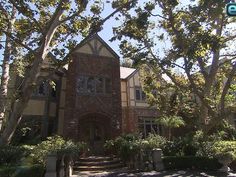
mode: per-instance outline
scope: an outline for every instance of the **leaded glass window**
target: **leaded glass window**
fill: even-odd
[[[95,78],[93,77],[89,77],[87,80],[87,92],[90,93],[95,93]]]

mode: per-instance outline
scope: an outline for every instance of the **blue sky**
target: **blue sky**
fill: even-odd
[[[104,40],[104,41],[108,43],[118,55],[122,58],[121,54],[119,52],[119,41],[115,41],[111,42],[109,40],[113,35],[112,27],[117,26],[118,26],[122,23],[119,21],[117,21],[113,18],[109,20],[104,24],[103,29],[99,34]],[[102,17],[105,17],[110,14],[113,10],[110,4],[107,4],[105,3],[104,11],[102,13]],[[163,54],[164,49],[169,47],[170,45],[171,44],[167,41],[161,43],[158,41],[157,41],[160,48],[160,54]],[[180,2],[184,5],[188,4],[191,1],[189,0],[180,0]],[[143,3],[148,1],[144,0],[139,0],[139,4],[143,4]],[[2,59],[3,55],[2,57],[3,52],[4,51],[0,50],[0,59]],[[153,13],[160,13],[160,9],[156,9],[156,12]],[[78,39],[78,43],[80,42]],[[104,2],[106,1],[101,1]],[[192,1],[191,3],[193,3]]]

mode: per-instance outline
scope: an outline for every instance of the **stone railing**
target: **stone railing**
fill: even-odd
[[[47,156],[46,163],[46,170],[45,177],[70,177],[72,174],[72,158],[70,156],[66,156],[64,155],[61,157],[57,156],[57,154],[51,154]]]
[[[143,152],[141,152],[136,155],[131,159],[130,160],[127,164],[129,168],[132,168],[147,171],[153,170],[160,171],[164,169],[164,166],[162,162],[162,150],[160,149],[152,149],[154,150]]]

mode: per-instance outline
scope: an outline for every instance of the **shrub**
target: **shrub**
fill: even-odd
[[[205,157],[187,156],[167,156],[163,158],[163,162],[165,167],[165,169],[169,170],[178,169],[178,170],[185,169],[189,169],[206,170],[215,170],[220,168],[221,166],[221,165],[217,160],[217,159]]]
[[[157,148],[162,148],[166,142],[167,141],[166,138],[163,137],[159,135],[155,134],[149,134],[149,136],[144,140],[149,143],[145,144],[148,146],[144,147],[144,148],[152,150],[152,149]]]
[[[182,156],[183,154],[183,140],[182,142],[181,138],[178,138],[172,141],[166,141],[162,147],[163,154],[166,156]]]
[[[16,165],[16,164],[20,163],[20,162],[23,157],[28,155],[29,153],[29,151],[28,151],[24,148],[20,146],[15,146],[7,145],[5,146],[0,146],[0,165],[8,165],[12,164]]]
[[[0,166],[0,176],[3,177],[13,177],[11,176],[18,177],[43,177],[45,170],[44,166],[40,165],[32,165],[30,166]]]
[[[66,155],[79,156],[82,151],[85,151],[86,147],[86,144],[84,143],[75,143],[69,140],[70,141],[65,141],[64,139],[59,136],[56,136],[52,137],[48,137],[47,140],[35,146],[26,146],[24,147],[30,149],[31,153],[29,159],[27,159],[30,163],[39,164],[45,164],[46,156],[49,154],[55,153],[58,155]]]
[[[157,148],[161,148],[166,141],[166,139],[165,138],[158,135],[151,134],[145,139],[140,139],[142,138],[135,134],[127,134],[129,135],[125,135],[118,137],[114,140],[110,140],[105,143],[104,147],[106,150],[106,151],[119,155],[122,159],[122,160],[126,162],[132,160],[134,160],[134,157],[138,155],[142,152],[143,158],[147,158],[145,157],[150,153],[152,149]]]
[[[217,141],[219,142],[215,142],[213,147],[212,150],[214,154],[215,158],[216,157],[227,155],[230,155],[235,161],[236,157],[236,141]]]

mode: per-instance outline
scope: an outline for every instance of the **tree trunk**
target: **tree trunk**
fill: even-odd
[[[48,55],[51,41],[54,34],[60,24],[60,19],[63,13],[63,9],[62,9],[58,11],[57,11],[53,20],[49,26],[48,30],[43,39],[43,41],[41,45],[36,51],[34,56],[35,59],[30,70],[25,77],[20,92],[21,93],[17,99],[13,101],[13,105],[12,109],[10,113],[10,117],[5,126],[0,137],[0,145],[4,145],[10,143],[13,136],[17,127],[21,120],[23,112],[30,98],[33,91],[35,85],[36,85],[40,72],[42,63]]]
[[[2,73],[0,89],[0,130],[1,132],[4,116],[5,118],[5,114],[7,101],[8,85],[9,81],[9,68],[10,58],[12,50],[12,44],[9,37],[6,35],[5,47],[3,60],[2,67]],[[7,30],[8,33],[12,33],[13,31],[15,20],[16,10],[14,6],[12,8],[12,13],[8,23]]]
[[[171,128],[169,126],[168,131],[168,139],[170,142],[171,138]]]
[[[0,138],[0,145],[4,145],[9,144],[11,140],[16,129],[16,128],[21,120],[22,116],[22,113],[27,104],[27,102],[24,102],[20,100],[16,100],[13,107],[13,111],[10,116],[10,117],[6,123],[6,124]]]

